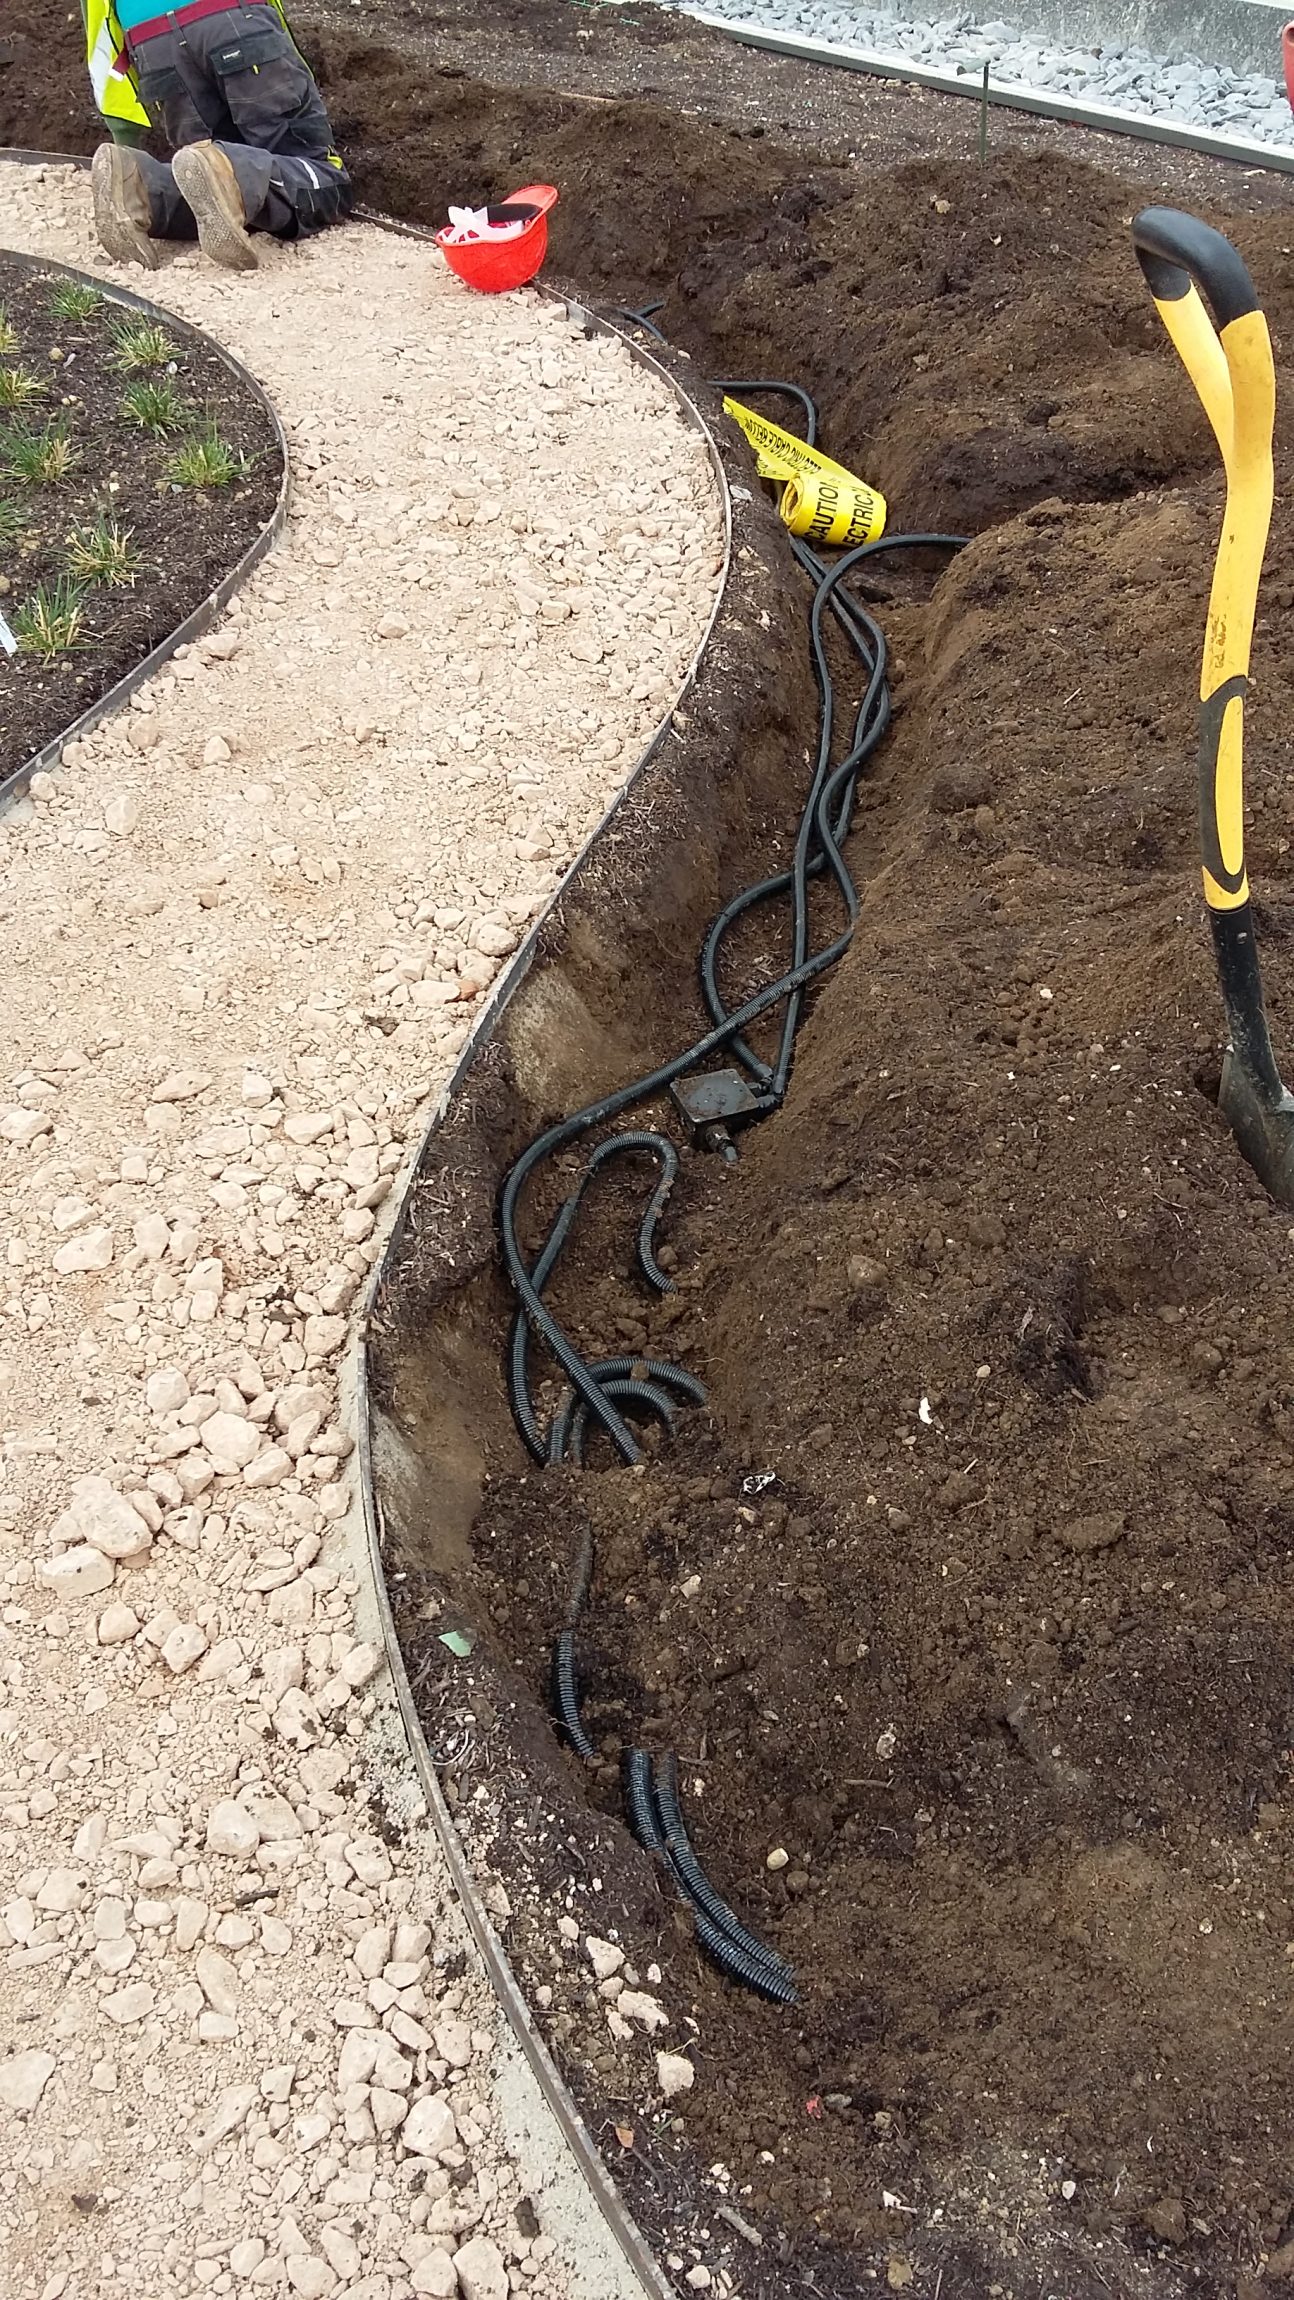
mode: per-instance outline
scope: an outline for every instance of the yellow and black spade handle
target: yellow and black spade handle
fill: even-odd
[[[1227,482],[1226,505],[1212,582],[1200,683],[1199,738],[1199,812],[1204,894],[1208,905],[1231,1042],[1220,1101],[1250,1162],[1282,1202],[1294,1201],[1294,1101],[1284,1088],[1272,1049],[1264,1005],[1244,852],[1243,727],[1257,595],[1273,506],[1274,363],[1267,324],[1245,262],[1223,235],[1194,217],[1171,209],[1150,208],[1135,217],[1132,238],[1141,268],[1161,318],[1199,396],[1222,453]]]

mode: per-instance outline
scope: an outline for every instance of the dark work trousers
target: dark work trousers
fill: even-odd
[[[347,173],[327,157],[334,146],[329,122],[317,85],[274,10],[264,5],[236,6],[141,40],[127,33],[127,46],[144,105],[175,150],[208,139],[218,144],[235,170],[249,227],[286,240],[312,233],[346,216],[353,201]],[[148,191],[153,237],[193,240],[197,230],[169,165],[141,152],[140,161]]]

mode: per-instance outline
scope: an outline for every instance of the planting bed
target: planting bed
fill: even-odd
[[[141,315],[101,293],[86,311],[61,316],[52,299],[68,282],[24,257],[0,250],[0,297],[12,342],[0,351],[0,381],[14,373],[39,385],[39,394],[21,407],[0,406],[0,609],[20,633],[34,606],[76,614],[75,627],[53,631],[49,651],[22,639],[18,655],[5,661],[5,710],[0,721],[0,777],[18,767],[124,675],[211,592],[253,542],[273,512],[282,477],[281,457],[264,401],[200,335],[168,317],[158,343],[123,350],[121,329],[134,331]],[[65,429],[71,458],[65,475],[47,482],[29,481],[14,467],[15,427],[21,432]],[[172,474],[178,451],[213,428],[229,451],[235,474],[222,486],[179,485]],[[107,525],[125,545],[129,562],[116,580],[103,580],[78,559]],[[164,431],[141,426],[122,405],[130,393],[164,393],[172,388],[177,410]]]
[[[688,1154],[663,1226],[678,1290],[658,1304],[624,1276],[646,1188],[609,1182],[589,1202],[554,1297],[580,1344],[680,1357],[711,1394],[643,1471],[538,1472],[515,1441],[501,1381],[508,1308],[492,1223],[500,1173],[543,1123],[660,1059],[701,1026],[692,955],[719,902],[787,852],[814,705],[792,568],[761,505],[739,538],[745,591],[687,720],[553,929],[507,1023],[430,1152],[374,1335],[391,1582],[430,1737],[479,1870],[508,1886],[512,1957],[593,2129],[663,2256],[757,2294],[905,2289],[939,2298],[1200,2294],[1246,2300],[1294,2273],[1290,1612],[1294,1571],[1290,1234],[1238,1158],[1213,1106],[1221,1023],[1196,881],[1191,757],[1198,648],[1221,496],[1212,444],[1139,280],[1127,222],[1148,197],[1194,206],[1235,234],[1261,287],[1281,352],[1294,326],[1291,195],[1282,184],[1012,123],[981,172],[962,110],[741,59],[693,31],[536,5],[486,86],[479,51],[503,13],[370,9],[380,40],[314,19],[330,101],[366,194],[421,221],[534,174],[560,183],[555,262],[613,303],[666,297],[661,322],[705,373],[792,374],[822,397],[828,449],[886,490],[896,524],[962,528],[975,540],[947,573],[879,578],[895,661],[896,727],[863,792],[851,861],[867,893],[855,947],[810,1010],[786,1112],[745,1139],[736,1170]],[[719,1980],[623,1825],[617,1757],[628,1739],[680,1750],[696,1845],[726,1897],[796,1966],[801,2004],[779,2012]],[[1294,596],[1294,527],[1279,499],[1255,655],[1251,848],[1276,1039],[1288,1049],[1293,684],[1281,642]],[[695,2083],[665,2104],[645,2038],[618,2038],[566,1920],[623,1946],[695,2062]],[[549,1657],[585,1517],[597,1561],[581,1646],[595,1767],[562,1754],[547,1715]],[[771,927],[734,956],[733,999],[781,953]],[[525,1232],[537,1244],[570,1170],[538,1189]],[[1288,406],[1278,429],[1279,485],[1294,466]],[[481,1633],[466,1661],[439,1640],[456,1625]]]

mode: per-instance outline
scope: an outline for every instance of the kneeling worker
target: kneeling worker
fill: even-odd
[[[95,223],[100,240],[112,258],[156,268],[161,260],[160,240],[198,240],[210,259],[229,269],[251,269],[258,263],[250,232],[291,240],[343,219],[353,202],[350,182],[336,150],[320,93],[288,30],[280,0],[195,0],[158,14],[157,0],[83,0],[90,72],[98,105],[115,139],[96,150],[91,170]],[[155,159],[133,141],[151,122],[162,125],[175,154],[170,164]]]

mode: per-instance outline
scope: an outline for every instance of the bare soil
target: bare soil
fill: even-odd
[[[69,536],[103,516],[127,532],[138,567],[130,582],[83,585],[81,633],[71,649],[50,659],[24,652],[4,661],[4,710],[0,728],[0,778],[22,765],[126,674],[211,593],[255,539],[274,509],[282,476],[282,456],[264,405],[210,345],[169,315],[163,324],[174,354],[161,368],[126,374],[116,360],[112,326],[133,313],[104,295],[87,318],[58,319],[48,300],[58,274],[22,256],[0,250],[0,297],[17,341],[3,363],[41,381],[45,394],[22,412],[22,420],[38,427],[55,418],[66,423],[77,460],[58,484],[25,485],[0,475],[0,489],[22,520],[11,542],[0,544],[0,574],[7,617],[64,576]],[[122,396],[131,382],[165,382],[169,374],[187,411],[187,430],[212,423],[228,446],[246,461],[246,476],[219,490],[175,486],[167,470],[185,433],[145,431],[122,415]]]
[[[1195,676],[1220,495],[1209,438],[1131,261],[1127,221],[1148,196],[1194,206],[1234,233],[1263,291],[1281,362],[1293,328],[1290,193],[1279,180],[1000,121],[984,172],[962,109],[799,74],[708,44],[694,29],[541,6],[468,26],[459,10],[375,11],[381,42],[316,18],[322,75],[367,196],[419,220],[533,174],[560,183],[553,261],[610,302],[665,296],[661,323],[707,373],[790,373],[822,399],[828,448],[885,489],[898,524],[961,528],[977,538],[930,598],[897,582],[884,616],[896,657],[896,728],[867,789],[852,857],[867,898],[854,948],[809,1014],[787,1111],[746,1140],[735,1172],[689,1157],[668,1218],[679,1289],[659,1306],[626,1281],[633,1208],[613,1191],[593,1210],[557,1299],[582,1341],[678,1355],[709,1383],[710,1405],[643,1474],[524,1473],[494,1392],[479,1391],[486,1479],[472,1546],[438,1558],[437,1597],[489,1631],[485,1732],[515,1708],[496,1793],[532,1833],[501,1856],[548,1893],[596,1856],[626,1940],[689,2002],[701,2040],[682,2124],[694,2165],[725,2164],[765,2248],[745,2261],[749,2290],[1005,2292],[1253,2296],[1294,2269],[1290,1603],[1294,1572],[1294,1280],[1289,1229],[1240,1162],[1214,1108],[1221,1025],[1196,877],[1191,790]],[[804,2001],[788,2016],[732,1991],[701,1963],[619,1822],[618,1750],[628,1738],[683,1750],[697,1843],[720,1888],[796,1965]],[[1294,536],[1282,492],[1266,577],[1250,724],[1251,850],[1277,1042],[1289,1037],[1294,688],[1281,640],[1294,595]],[[583,1513],[594,1520],[597,1564],[583,1658],[600,1764],[586,1775],[546,1740],[547,1661]],[[684,2169],[666,2133],[660,2157],[607,2143],[648,2225]],[[553,2035],[597,2127],[625,2111],[579,2030]],[[455,1712],[465,1680],[423,1634],[428,1719]],[[577,1856],[540,1819],[527,1764],[589,1831]],[[645,1036],[660,1034],[652,982],[676,990],[673,952],[633,974]],[[487,1272],[471,1313],[502,1355],[504,1295]],[[548,1915],[537,1905],[519,1931],[536,1962]],[[493,84],[472,43],[507,45]],[[1279,417],[1278,472],[1292,468],[1288,406]]]

